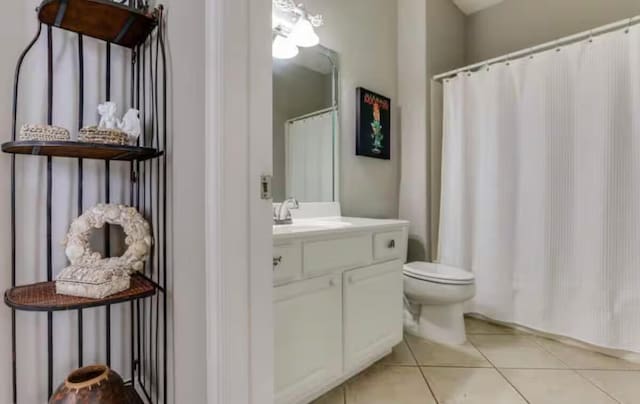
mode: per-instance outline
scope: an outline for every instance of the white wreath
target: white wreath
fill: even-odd
[[[143,270],[144,262],[149,256],[153,242],[149,223],[144,218],[135,208],[116,204],[99,204],[85,212],[72,222],[69,231],[64,240],[65,252],[72,265],[81,265],[96,266],[104,268],[121,268],[130,273]],[[121,257],[115,257],[103,258],[100,253],[91,250],[89,239],[93,229],[102,228],[105,223],[121,225],[126,235],[125,244],[129,247]]]

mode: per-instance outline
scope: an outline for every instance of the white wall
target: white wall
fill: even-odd
[[[11,118],[11,100],[14,65],[13,61],[17,59],[24,41],[30,30],[23,25],[24,17],[28,7],[21,2],[10,2],[5,5],[4,13],[0,13],[0,29],[1,47],[3,54],[0,64],[0,128],[3,140],[7,139],[9,135]],[[10,223],[9,203],[10,185],[10,159],[0,156],[0,181],[0,194],[2,198],[0,202],[0,230],[0,268],[0,290],[4,290],[11,286],[10,261],[10,240],[8,234]],[[10,331],[11,317],[11,311],[3,305],[0,309],[0,403],[11,403],[11,335]]]
[[[396,106],[398,93],[396,52],[397,40],[397,4],[396,0],[308,0],[304,4],[311,12],[323,14],[325,18],[325,26],[317,30],[322,44],[338,53],[341,84],[339,100],[341,116],[340,169],[340,201],[342,205],[342,213],[346,216],[382,217],[393,218],[398,217],[398,202],[400,159],[399,119]],[[355,156],[355,91],[359,85],[392,99],[391,161]]]
[[[472,63],[503,55],[515,51],[604,25],[616,21],[632,17],[640,14],[640,2],[636,0],[506,0],[502,3],[472,15],[468,18],[467,33],[467,62]]]
[[[172,202],[173,268],[173,286],[171,295],[173,328],[173,366],[169,367],[173,371],[175,394],[173,403],[205,403],[207,380],[206,345],[205,244],[205,134],[205,0],[190,0],[188,6],[181,0],[162,0],[168,11],[168,46],[170,54],[172,84],[170,97],[171,125],[173,136],[173,149],[170,155],[170,169],[173,176],[171,194]]]

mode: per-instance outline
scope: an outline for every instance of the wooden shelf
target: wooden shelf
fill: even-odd
[[[99,39],[126,47],[132,48],[143,43],[158,23],[158,15],[157,11],[147,12],[120,4],[110,0],[44,0],[38,10],[38,16],[40,21],[45,24]]]
[[[60,157],[126,161],[142,161],[157,157],[164,153],[152,148],[103,144],[69,141],[16,141],[2,144],[2,151],[6,153],[16,154]]]
[[[5,302],[8,306],[17,310],[47,312],[70,310],[102,306],[140,299],[155,295],[156,291],[156,285],[145,277],[138,275],[131,276],[131,287],[127,290],[103,299],[92,299],[62,295],[58,295],[55,290],[55,282],[46,282],[16,287],[5,292]]]

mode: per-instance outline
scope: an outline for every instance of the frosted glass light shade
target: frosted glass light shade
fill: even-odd
[[[319,44],[320,40],[313,27],[309,21],[305,18],[301,17],[295,25],[291,33],[290,38],[297,46],[304,47],[311,47],[315,46]]]
[[[299,52],[298,48],[293,41],[289,39],[279,35],[273,40],[272,51],[272,57],[279,59],[289,59],[295,57]]]

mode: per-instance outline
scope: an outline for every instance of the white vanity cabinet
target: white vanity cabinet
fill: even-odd
[[[402,294],[402,266],[405,260],[408,234],[408,223],[401,221],[341,218],[341,223],[348,221],[353,225],[324,231],[291,231],[283,235],[274,235],[274,260],[275,404],[306,404],[367,367],[390,352],[393,347],[402,341]],[[307,224],[306,229],[315,228]]]

